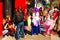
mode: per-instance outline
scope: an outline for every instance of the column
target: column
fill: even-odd
[[[7,15],[12,16],[12,12],[11,7],[12,9],[12,2],[11,4],[12,0],[3,0],[3,4],[4,8],[3,7],[4,13],[3,14],[5,18]]]

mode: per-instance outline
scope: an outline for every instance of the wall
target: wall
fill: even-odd
[[[27,13],[27,1],[29,0],[15,0],[15,8],[19,9],[18,8],[19,6],[23,8],[22,9],[24,13],[24,18],[26,21]]]
[[[3,9],[2,0],[0,0],[0,37],[2,34],[2,16],[3,12],[2,11]]]

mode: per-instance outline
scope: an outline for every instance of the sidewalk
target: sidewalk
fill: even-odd
[[[51,40],[60,40],[60,38],[58,36],[52,35],[51,38]]]
[[[19,39],[22,40],[50,40],[50,37],[46,37],[42,35],[41,34],[32,36],[28,34],[26,35],[24,36],[26,37]],[[9,36],[5,36],[5,37],[1,39],[3,40],[17,40],[13,37]]]
[[[20,40],[60,40],[60,38],[59,38],[57,33],[53,32],[53,35],[51,36],[47,36],[47,37],[41,34],[36,35],[32,36],[33,35],[26,34],[24,38],[20,38]],[[3,40],[16,40],[14,37],[10,36],[6,36],[1,39]]]

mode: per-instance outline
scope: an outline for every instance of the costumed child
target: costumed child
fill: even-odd
[[[28,26],[28,31],[31,31],[31,15],[29,13],[28,16],[27,20]]]
[[[50,20],[50,16],[47,12],[46,17],[46,21],[44,22],[44,26],[46,29],[45,36],[48,36],[50,27],[51,27],[52,22],[53,23],[51,19]]]
[[[2,31],[3,36],[7,34],[8,32],[8,27],[7,29],[8,25],[8,22],[7,24],[6,19],[3,18],[3,33]]]
[[[41,28],[40,19],[39,12],[37,12],[36,15],[36,25],[37,29],[36,27],[37,33],[41,33],[41,31],[40,26]]]
[[[33,23],[32,30],[32,35],[37,34],[35,33],[40,33],[40,23],[39,12],[38,11],[35,13],[33,13],[33,17],[32,22]]]
[[[9,30],[7,34],[8,35],[13,35],[16,31],[16,29],[11,21],[11,19],[9,15],[8,17],[7,15],[6,20],[8,24],[8,30]]]
[[[52,35],[52,30],[54,27],[56,25],[59,13],[59,12],[57,8],[55,8],[52,16],[52,21],[51,25],[49,29],[50,31],[50,35]]]

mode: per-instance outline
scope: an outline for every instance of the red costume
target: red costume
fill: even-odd
[[[55,11],[54,10],[52,19],[55,20],[58,18],[59,12],[57,11]]]

